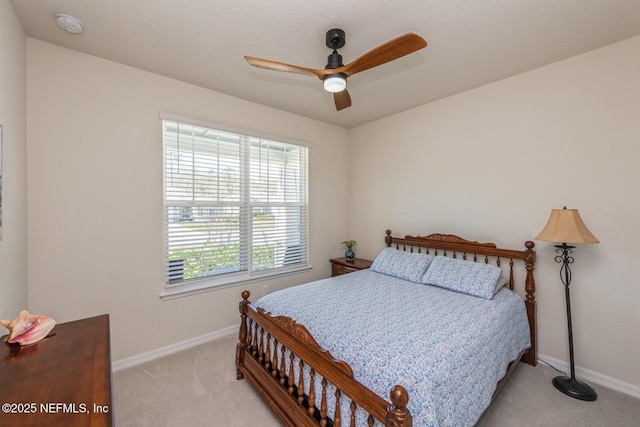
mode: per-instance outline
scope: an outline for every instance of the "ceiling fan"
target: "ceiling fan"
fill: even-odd
[[[345,45],[345,32],[340,29],[331,29],[326,34],[326,46],[334,51],[328,57],[328,63],[324,69],[315,69],[249,56],[244,57],[249,64],[256,67],[272,70],[301,74],[316,77],[323,81],[324,89],[333,93],[335,105],[338,111],[351,106],[351,98],[346,88],[346,79],[352,75],[386,63],[419,50],[427,46],[427,42],[417,34],[410,33],[400,36],[374,48],[347,65],[343,65],[341,55],[336,51]]]

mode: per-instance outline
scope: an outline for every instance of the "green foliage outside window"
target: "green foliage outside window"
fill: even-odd
[[[213,246],[206,245],[203,247],[177,249],[170,252],[169,260],[182,261],[183,267],[182,276],[180,278],[185,280],[201,276],[203,272],[215,273],[219,273],[225,270],[231,272],[239,270],[238,261],[240,258],[240,248],[238,243],[223,243]],[[275,246],[268,244],[253,246],[252,257],[252,270],[260,270],[275,267]]]

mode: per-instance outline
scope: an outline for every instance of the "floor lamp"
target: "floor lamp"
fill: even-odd
[[[577,209],[553,209],[546,225],[535,239],[562,244],[555,245],[557,255],[554,260],[561,264],[560,277],[565,289],[565,293],[569,343],[571,376],[558,376],[553,379],[554,386],[563,393],[574,398],[587,401],[594,401],[598,398],[595,390],[587,384],[576,379],[575,374],[572,328],[569,285],[571,281],[570,265],[574,262],[571,251],[576,247],[567,245],[567,243],[576,244],[586,244],[599,243],[598,239],[590,232],[582,220]]]

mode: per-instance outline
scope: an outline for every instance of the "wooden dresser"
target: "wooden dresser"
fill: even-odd
[[[114,426],[110,345],[109,315],[104,315],[55,325],[48,337],[34,344],[22,347],[5,343],[3,336],[0,348],[0,426]]]
[[[355,258],[349,261],[344,257],[340,258],[330,260],[332,267],[332,277],[341,275],[360,270],[369,268],[373,262],[369,260]]]

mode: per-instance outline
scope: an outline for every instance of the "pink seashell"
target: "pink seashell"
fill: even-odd
[[[46,337],[48,333],[52,330],[56,323],[54,319],[43,315],[31,315],[28,311],[24,310],[16,318],[8,320],[0,321],[0,324],[9,329],[10,333],[5,340],[7,343],[18,343],[21,345],[26,345],[35,343]]]

